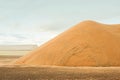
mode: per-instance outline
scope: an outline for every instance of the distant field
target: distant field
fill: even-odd
[[[37,48],[39,46],[35,45],[29,44],[27,45],[0,45],[0,56],[9,56],[7,55],[14,56],[20,56],[24,55]]]
[[[15,50],[19,51],[23,50],[24,51],[29,51],[34,49],[38,47],[37,45],[0,45],[0,51],[15,51]]]
[[[0,64],[7,64],[13,61],[14,61],[20,57],[22,56],[18,55],[0,55]]]
[[[14,55],[12,56],[19,55],[24,55],[30,52],[31,51],[23,50],[18,51],[20,50],[16,50],[12,51],[8,50],[6,51],[0,51],[0,55]]]
[[[31,51],[24,51],[20,50],[22,51],[15,50],[17,51],[12,51],[6,50],[8,51],[0,51],[0,63],[6,64],[13,61],[26,54],[30,52]]]
[[[0,45],[0,55],[24,55],[33,50],[37,48],[39,46],[35,45]]]
[[[120,68],[118,67],[22,67],[18,66],[14,67],[16,66],[9,67],[5,66],[7,67],[0,67],[0,80],[120,80]]]
[[[38,47],[35,45],[0,45],[0,64],[6,64],[10,62],[14,61],[20,57],[28,53]]]

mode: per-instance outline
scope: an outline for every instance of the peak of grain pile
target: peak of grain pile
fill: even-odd
[[[113,25],[108,25],[99,23],[92,21],[84,21],[78,24],[66,31],[46,43],[30,53],[29,54],[22,57],[16,61],[15,60],[15,64],[26,65],[34,65],[38,66],[42,65],[46,65],[65,66],[120,66],[120,26],[119,24]]]

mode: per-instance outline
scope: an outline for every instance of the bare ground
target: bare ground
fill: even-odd
[[[118,67],[43,67],[45,66],[39,67],[28,67],[12,66],[5,66],[7,67],[1,66],[0,69],[0,80],[120,80],[120,68]]]
[[[0,55],[0,64],[7,64],[13,61],[14,61],[20,57],[22,57],[20,55],[16,56],[18,55]]]

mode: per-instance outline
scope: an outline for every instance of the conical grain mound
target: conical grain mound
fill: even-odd
[[[29,54],[25,56],[22,57],[15,62],[15,64],[26,65],[34,65],[38,66],[42,65],[46,65],[65,66],[120,66],[120,25],[108,25],[99,23],[92,21],[86,21],[82,22],[73,27],[59,35],[53,39],[41,46],[37,49],[33,51]]]

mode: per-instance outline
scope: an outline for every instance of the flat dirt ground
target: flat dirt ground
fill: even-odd
[[[8,55],[0,55],[0,65],[3,64],[7,64],[12,62],[13,61],[14,61],[20,57],[22,56],[20,56]]]
[[[15,66],[1,66],[0,69],[0,80],[120,80],[120,67],[50,67],[46,66],[36,67],[29,67],[23,66],[25,67]]]

